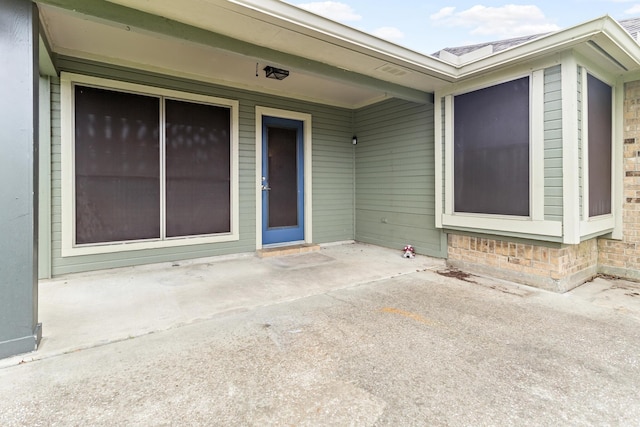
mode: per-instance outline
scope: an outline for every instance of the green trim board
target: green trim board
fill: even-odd
[[[561,65],[544,69],[544,187],[544,219],[551,221],[562,221],[562,122],[562,94]]]

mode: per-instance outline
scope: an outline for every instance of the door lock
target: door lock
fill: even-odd
[[[262,179],[262,183],[261,187],[262,191],[267,191],[271,190],[267,181],[266,177],[263,176]]]

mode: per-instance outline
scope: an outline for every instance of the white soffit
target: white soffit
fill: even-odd
[[[609,72],[616,74],[640,69],[640,45],[614,19],[608,16],[604,16],[536,39],[466,64],[459,69],[456,77],[463,78],[469,78],[480,74],[494,71],[506,66],[522,63],[564,51],[572,50],[596,61]],[[603,61],[604,56],[608,58]]]
[[[376,78],[382,78],[376,69],[389,63],[412,70],[412,75],[403,77],[388,75],[383,80],[430,92],[451,80],[450,75],[456,71],[451,65],[432,57],[420,54],[335,22],[315,15],[280,1],[266,0],[251,1],[203,0],[182,0],[178,9],[174,0],[108,0],[113,3],[150,13],[257,45],[284,52]]]
[[[606,15],[490,56],[475,58],[471,55],[457,66],[427,55],[418,53],[276,0],[181,0],[181,8],[176,8],[174,0],[108,0],[114,3],[151,13],[251,43],[317,61],[404,86],[428,92],[432,92],[459,78],[465,78],[510,64],[515,64],[571,48],[594,54],[584,47],[590,38],[608,39],[610,43],[603,41],[603,49],[628,69],[636,69],[638,56],[627,48],[635,49],[628,42],[633,40],[616,21]],[[397,74],[379,72],[386,67],[404,69],[411,72]]]
[[[174,0],[108,0],[109,2],[163,17],[278,52],[285,53],[424,92],[433,92],[453,82],[570,49],[592,58],[602,58],[602,50],[611,56],[610,64],[619,71],[638,70],[639,46],[616,21],[606,16],[534,40],[525,44],[456,66],[426,55],[420,54],[276,0],[181,0],[179,8]],[[41,5],[53,51],[92,59],[109,58],[112,62],[127,65],[143,64],[152,71],[175,72],[190,77],[346,107],[362,106],[382,99],[388,95],[374,87],[328,78],[310,68],[297,70],[284,64],[269,63],[269,58],[246,57],[231,52],[172,38],[165,35],[131,29],[125,33],[124,26],[81,16],[73,16],[73,12],[59,10]],[[292,75],[283,81],[255,80],[255,60],[260,63],[260,70],[267,64],[289,69]],[[79,25],[82,21],[87,21],[85,26]]]
[[[286,67],[291,73],[289,77],[281,81],[265,78],[263,68],[267,65],[282,66],[276,63],[270,63],[210,47],[103,21],[97,21],[69,11],[42,5],[40,9],[48,40],[52,50],[59,54],[110,63],[199,80],[332,105],[351,108],[376,102],[385,97],[384,92],[325,78]],[[259,70],[256,78],[256,64]]]

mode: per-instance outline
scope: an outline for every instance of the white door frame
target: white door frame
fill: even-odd
[[[303,121],[304,192],[304,243],[313,243],[312,228],[312,118],[311,114],[259,106],[256,106],[255,112],[256,116],[255,141],[256,165],[255,171],[256,207],[255,215],[256,221],[256,250],[260,250],[263,246],[262,239],[262,176],[262,149],[263,145],[262,118],[266,116]]]

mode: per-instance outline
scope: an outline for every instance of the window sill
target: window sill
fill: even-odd
[[[610,214],[597,217],[591,218],[585,221],[580,221],[580,236],[583,237],[587,236],[591,236],[595,234],[602,234],[607,233],[613,231],[615,224],[615,218]]]
[[[63,258],[68,257],[105,254],[150,249],[159,249],[216,243],[235,241],[239,240],[239,235],[236,233],[231,234],[230,233],[212,236],[175,238],[166,240],[120,242],[78,246],[74,246],[69,242],[63,244],[61,254]]]
[[[489,216],[450,214],[442,214],[442,224],[444,228],[449,227],[461,227],[469,229],[473,229],[479,232],[490,234],[509,233],[515,233],[536,236],[562,237],[562,223],[558,221],[532,220],[529,218],[498,216],[493,217]]]

